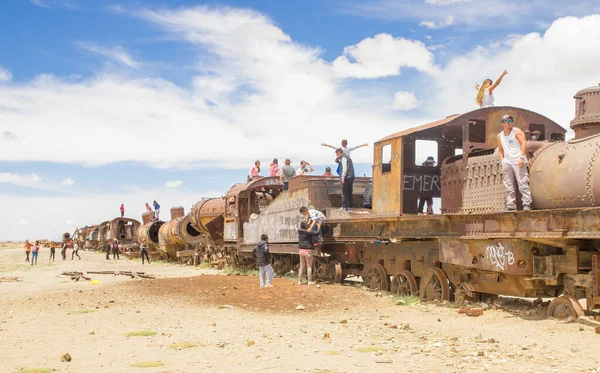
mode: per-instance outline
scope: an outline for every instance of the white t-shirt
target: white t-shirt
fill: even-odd
[[[325,215],[318,210],[313,209],[309,209],[308,211],[309,213],[309,217],[314,221],[325,221],[326,219]]]
[[[310,172],[310,168],[306,167],[304,169],[301,167],[299,167],[296,171],[296,175],[307,174],[311,173]],[[304,170],[304,173],[301,172]]]

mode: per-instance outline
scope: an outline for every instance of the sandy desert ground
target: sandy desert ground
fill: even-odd
[[[81,251],[82,260],[48,262],[48,249],[42,249],[37,267],[25,262],[23,248],[2,248],[0,252],[0,296],[2,303],[0,318],[0,372],[280,372],[600,372],[600,356],[597,349],[600,337],[592,327],[540,318],[544,307],[496,309],[490,308],[481,317],[468,317],[457,312],[456,304],[430,304],[398,305],[386,294],[365,291],[357,286],[322,284],[318,287],[298,286],[290,279],[275,279],[275,288],[260,290],[255,276],[227,276],[217,271],[157,262],[142,266],[139,260],[106,261],[101,253]],[[132,279],[126,276],[92,275],[93,282],[82,280],[77,282],[59,274],[63,271],[89,271],[94,270],[126,270],[151,272],[157,279]],[[70,362],[60,362],[66,352],[73,358]]]

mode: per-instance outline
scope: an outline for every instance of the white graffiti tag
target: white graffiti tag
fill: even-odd
[[[506,249],[499,243],[496,245],[491,245],[486,248],[486,257],[492,265],[497,267],[501,269],[501,270],[505,270],[507,265],[511,265],[514,264],[514,256],[512,251]]]

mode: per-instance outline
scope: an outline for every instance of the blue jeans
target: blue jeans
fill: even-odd
[[[274,271],[270,263],[268,265],[260,267],[259,266],[260,287],[262,288],[267,285],[271,285],[272,278],[274,277]],[[264,277],[266,276],[266,282],[264,278]]]
[[[36,251],[32,251],[31,254],[31,264],[33,265],[35,261],[35,264],[37,264],[38,252]]]

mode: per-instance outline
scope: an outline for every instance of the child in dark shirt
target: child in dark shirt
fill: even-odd
[[[261,240],[253,250],[253,252],[257,259],[257,264],[259,268],[260,284],[260,288],[266,288],[275,286],[271,284],[274,273],[274,271],[270,263],[269,258],[268,236],[265,234],[261,234]]]

